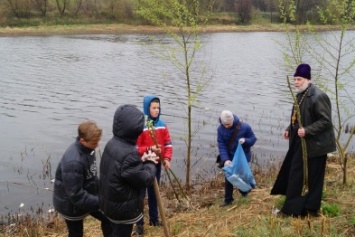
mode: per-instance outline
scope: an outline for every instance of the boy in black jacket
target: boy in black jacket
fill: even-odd
[[[112,237],[130,237],[133,229],[133,224],[143,218],[143,198],[139,195],[142,189],[152,185],[154,181],[156,172],[156,165],[158,157],[154,156],[144,155],[142,159],[136,147],[137,138],[142,133],[144,125],[144,114],[132,105],[124,105],[117,108],[114,116],[113,125],[113,136],[106,145],[103,153],[100,165],[100,189],[99,198],[100,208],[113,224],[113,233]]]
[[[67,149],[58,165],[55,176],[53,200],[54,208],[64,217],[69,233],[69,237],[83,237],[83,220],[87,215],[91,215],[95,218],[101,221],[101,228],[105,237],[111,236],[112,230],[110,221],[99,210],[98,192],[99,190],[98,185],[97,168],[96,163],[95,150],[99,143],[102,133],[102,129],[98,127],[94,121],[85,121],[80,124],[78,128],[78,136],[75,142]]]

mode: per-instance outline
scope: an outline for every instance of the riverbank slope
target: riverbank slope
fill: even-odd
[[[269,194],[279,168],[272,170],[267,174],[254,171],[257,184],[257,188],[252,191],[247,198],[242,198],[236,191],[234,195],[236,201],[230,206],[221,209],[219,205],[223,201],[224,185],[224,177],[222,172],[216,175],[215,179],[206,182],[198,188],[196,187],[189,195],[189,202],[184,201],[178,202],[174,196],[171,189],[166,187],[161,187],[161,195],[171,237],[196,237],[203,236],[207,237],[248,236],[271,236],[275,237],[296,236],[350,236],[355,236],[355,204],[353,200],[355,193],[355,162],[354,157],[350,158],[348,165],[348,185],[342,185],[342,172],[338,161],[335,157],[328,159],[325,185],[322,204],[322,214],[318,217],[295,218],[289,217],[280,217],[273,214],[274,209],[281,207],[284,200],[282,196],[273,196]],[[13,236],[63,237],[67,236],[65,224],[61,217],[55,216],[51,221],[46,220],[17,223],[2,229],[2,237]],[[99,222],[89,216],[85,221],[85,237],[95,237],[102,236]],[[144,236],[164,236],[163,228],[153,227],[146,225]]]

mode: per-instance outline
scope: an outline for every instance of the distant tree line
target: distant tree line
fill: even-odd
[[[6,19],[50,19],[66,17],[81,19],[104,20],[109,20],[123,22],[133,22],[144,23],[134,11],[139,8],[140,0],[0,0],[0,24],[6,22]],[[201,16],[210,17],[219,21],[218,23],[227,24],[248,24],[261,18],[271,22],[280,22],[279,11],[280,13],[280,6],[284,7],[283,11],[293,12],[291,7],[297,7],[295,11],[297,22],[291,22],[297,24],[303,24],[307,22],[315,24],[322,23],[318,13],[320,8],[326,9],[332,0],[199,0],[199,11]],[[348,0],[350,10],[354,4],[355,0]],[[192,0],[180,0],[189,5]],[[222,21],[227,16],[228,20]]]

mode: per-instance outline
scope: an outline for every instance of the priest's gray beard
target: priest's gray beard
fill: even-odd
[[[305,91],[311,83],[311,81],[308,81],[308,83],[304,83],[301,87],[297,88],[295,88],[295,92],[297,93],[301,93]]]

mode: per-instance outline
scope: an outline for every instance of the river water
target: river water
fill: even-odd
[[[0,185],[0,214],[40,208],[46,210],[51,209],[51,183],[57,164],[68,145],[74,141],[78,124],[85,119],[93,119],[103,128],[104,134],[98,151],[102,151],[111,134],[113,114],[119,105],[127,103],[134,104],[141,108],[143,96],[153,93],[161,98],[162,119],[166,121],[173,139],[174,153],[172,168],[183,181],[185,177],[185,165],[184,161],[186,150],[184,139],[186,132],[186,94],[184,76],[175,66],[151,52],[157,48],[162,52],[168,52],[163,47],[173,45],[172,40],[161,35],[157,35],[161,45],[144,35],[134,34],[120,35],[83,35],[39,37],[0,37],[0,130],[1,134]],[[281,33],[256,32],[258,33],[216,33],[203,35],[204,46],[197,55],[197,63],[193,75],[196,79],[200,75],[199,70],[206,68],[203,78],[210,80],[205,90],[198,94],[197,102],[193,108],[193,127],[197,131],[193,141],[192,178],[198,180],[213,177],[217,171],[214,162],[217,153],[216,142],[216,131],[220,112],[225,109],[233,111],[244,121],[251,125],[258,139],[253,149],[253,168],[267,168],[280,163],[287,149],[288,142],[282,139],[281,134],[288,122],[291,106],[291,100],[287,86],[286,76],[294,73],[283,68],[281,48],[277,41],[285,41],[285,35]],[[349,93],[354,94],[354,86]],[[22,202],[24,207],[18,208]],[[354,150],[353,142],[350,149]]]

